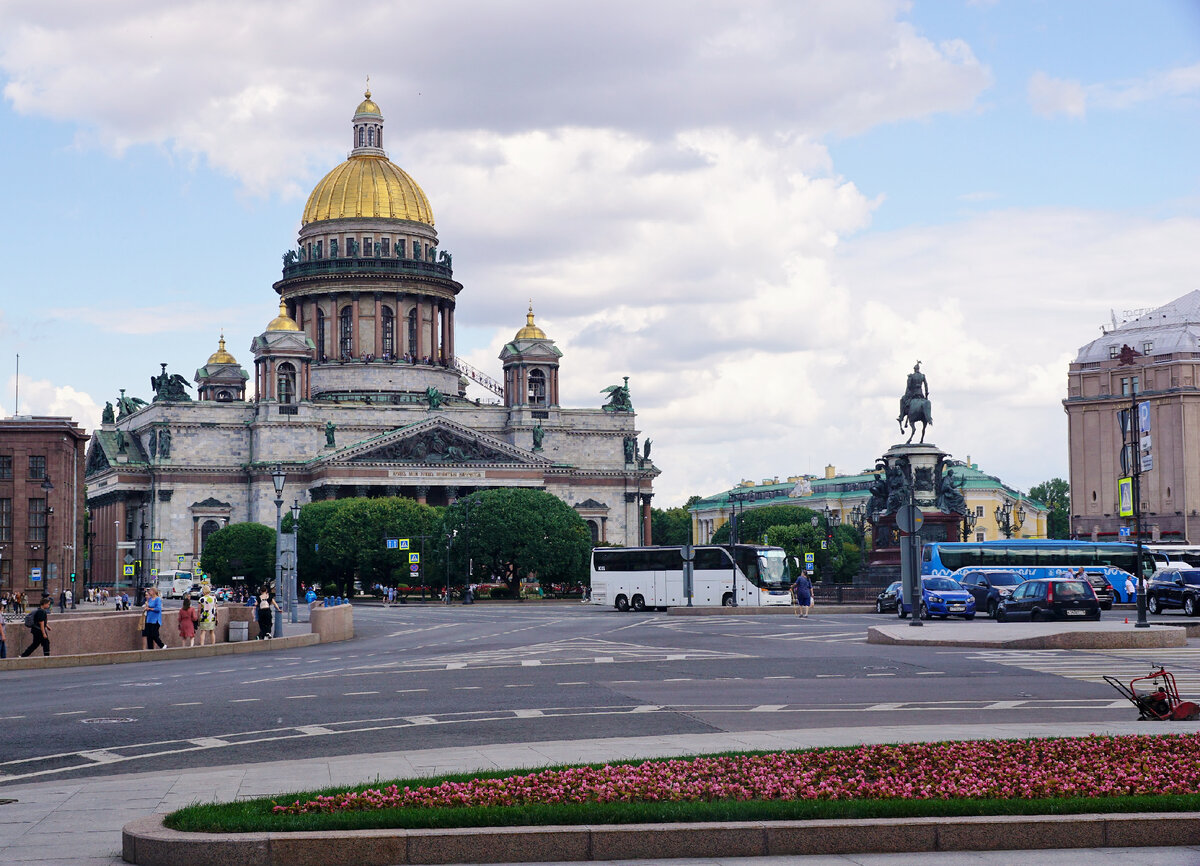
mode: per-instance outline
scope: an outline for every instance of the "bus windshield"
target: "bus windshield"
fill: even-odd
[[[760,550],[758,559],[759,567],[759,586],[769,588],[785,588],[791,584],[789,567],[785,553],[782,549]]]

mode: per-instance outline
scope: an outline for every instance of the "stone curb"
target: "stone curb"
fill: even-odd
[[[669,607],[666,612],[671,616],[728,616],[797,615],[795,607],[787,604],[777,606],[743,606],[733,607],[711,606],[677,606]],[[821,614],[864,613],[874,612],[874,606],[865,604],[818,604],[810,611],[810,617],[816,618]]]
[[[1008,637],[980,637],[978,633],[939,633],[936,626],[912,630],[918,633],[909,635],[910,627],[904,627],[904,637],[899,637],[889,632],[902,626],[869,626],[867,632],[867,643],[900,646],[946,646],[1006,649],[1098,649],[1187,647],[1188,630],[1177,626],[1169,626],[1146,629],[1123,628],[1110,630],[1064,631]]]
[[[930,818],[482,828],[431,830],[384,830],[225,834],[183,833],[164,828],[162,814],[132,821],[122,829],[123,859],[139,866],[329,866],[398,866],[404,864],[479,863],[776,856],[1068,848],[1137,847],[1161,845],[1166,838],[1175,846],[1200,845],[1200,812]]]
[[[315,645],[321,642],[320,636],[314,632],[265,640],[253,640],[212,644],[201,647],[171,647],[155,650],[142,650],[105,653],[71,654],[45,656],[38,654],[25,658],[9,658],[0,660],[0,671],[41,669],[119,664],[187,658],[218,656],[300,648]]]

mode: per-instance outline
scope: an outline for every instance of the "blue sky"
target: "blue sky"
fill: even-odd
[[[387,121],[390,156],[425,188],[464,290],[457,315],[459,350],[470,363],[496,375],[498,349],[520,325],[530,296],[542,324],[564,351],[563,404],[598,407],[602,388],[629,374],[640,423],[662,468],[657,505],[715,492],[741,480],[868,466],[894,439],[895,404],[913,360],[924,360],[937,412],[930,439],[1022,489],[1066,470],[1065,366],[1114,311],[1162,304],[1200,286],[1200,173],[1196,161],[1200,92],[1200,4],[1185,2],[783,2],[632,3],[448,2],[426,9],[373,1],[347,17],[339,4],[129,1],[118,6],[15,1],[0,7],[0,142],[6,207],[0,208],[0,414],[12,413],[14,356],[21,353],[21,412],[71,414],[90,428],[120,387],[144,396],[160,361],[191,378],[225,330],[231,352],[249,367],[249,342],[275,314],[274,282],[309,190],[349,149],[349,119],[368,74]]]

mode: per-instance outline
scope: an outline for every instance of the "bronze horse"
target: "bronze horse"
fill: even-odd
[[[912,397],[909,402],[907,413],[902,412],[898,419],[902,434],[905,429],[906,421],[910,429],[910,434],[906,443],[911,443],[912,439],[915,434],[915,426],[918,421],[922,424],[922,433],[919,441],[923,443],[927,426],[932,423],[931,414],[931,405],[929,399],[922,397]]]

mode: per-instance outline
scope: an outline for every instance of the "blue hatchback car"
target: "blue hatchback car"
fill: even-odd
[[[939,576],[927,576],[922,579],[922,598],[920,606],[920,615],[923,620],[936,616],[944,619],[950,616],[960,616],[967,620],[974,619],[976,611],[975,601],[972,595],[952,578]],[[901,601],[898,605],[898,616],[902,619],[910,615],[912,606]]]

